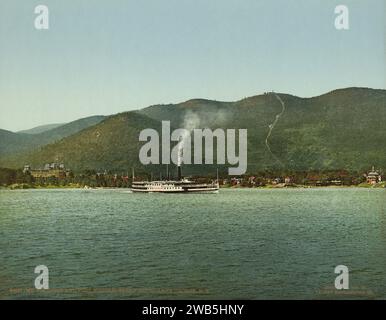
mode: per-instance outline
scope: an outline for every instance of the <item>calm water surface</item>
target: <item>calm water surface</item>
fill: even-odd
[[[125,190],[0,190],[0,297],[9,299],[62,298],[154,298],[243,299],[288,298],[292,299],[355,298],[386,299],[386,189],[322,188],[318,189],[253,189],[222,190],[218,195],[133,194]],[[335,278],[334,267],[341,264],[350,268],[350,290],[344,293],[332,290]],[[44,292],[34,290],[34,267],[44,264],[50,269],[50,289]]]

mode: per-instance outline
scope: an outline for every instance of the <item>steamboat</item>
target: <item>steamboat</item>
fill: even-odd
[[[135,181],[134,171],[133,174],[133,180],[131,190],[132,192],[153,193],[218,193],[219,189],[218,176],[217,180],[211,183],[199,183],[182,177],[180,164],[177,168],[177,180],[171,180],[168,175],[167,180],[151,181]]]

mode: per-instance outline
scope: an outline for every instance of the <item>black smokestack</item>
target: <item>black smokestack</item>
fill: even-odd
[[[182,174],[181,167],[179,164],[177,167],[177,179],[178,181],[182,180]]]

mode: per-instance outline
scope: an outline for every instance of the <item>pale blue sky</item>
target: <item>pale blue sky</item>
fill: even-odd
[[[181,102],[193,98],[203,98],[231,101],[273,90],[307,97],[324,93],[337,88],[356,86],[385,88],[385,8],[383,0],[263,0],[113,0],[109,1],[91,0],[0,0],[0,128],[16,131],[47,123],[65,122],[96,114],[109,114],[146,107],[152,104]],[[334,7],[339,4],[346,4],[350,11],[350,31],[337,31],[334,26]],[[40,4],[48,5],[50,12],[50,31],[39,31],[34,28],[34,7]]]

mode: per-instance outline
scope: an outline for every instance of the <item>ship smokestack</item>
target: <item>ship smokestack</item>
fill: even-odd
[[[183,142],[183,137],[180,137],[179,139],[178,148],[178,152],[177,169],[177,181],[183,180],[182,179],[181,167],[183,156],[183,146],[184,140]]]

